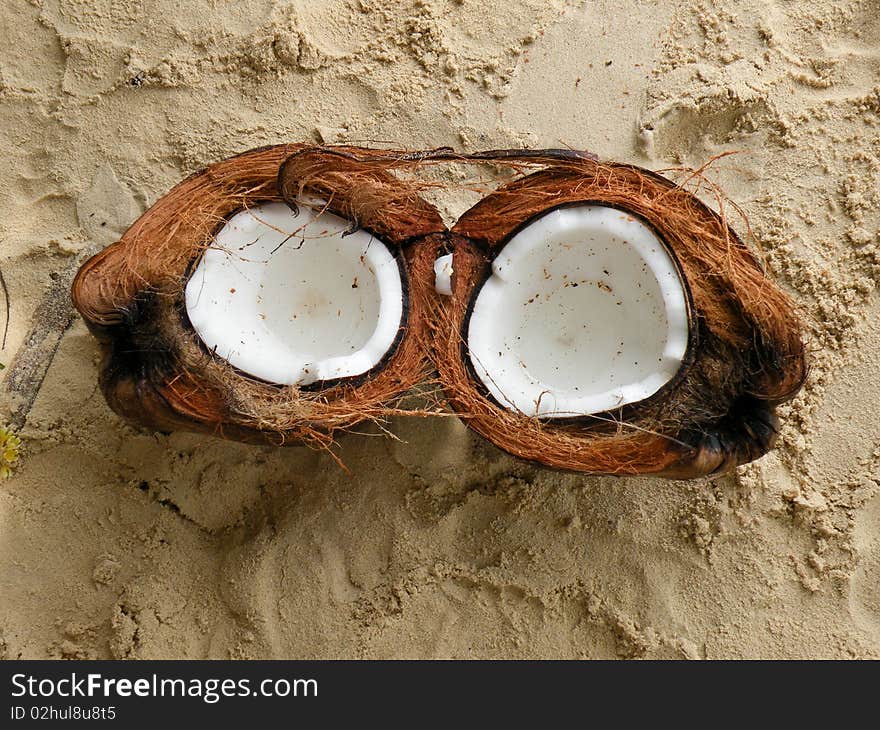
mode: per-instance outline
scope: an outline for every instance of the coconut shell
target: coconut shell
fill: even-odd
[[[433,238],[446,230],[438,214],[401,182],[382,170],[365,171],[360,163],[321,158],[304,145],[281,145],[250,151],[211,166],[185,179],[142,215],[118,241],[85,263],[74,280],[72,295],[75,305],[104,351],[100,383],[110,407],[126,419],[159,431],[192,430],[243,441],[279,444],[305,442],[325,446],[332,442],[334,432],[386,412],[398,397],[426,377],[427,357],[424,344],[433,261]],[[292,205],[298,193],[327,200],[327,209],[378,236],[400,259],[405,276],[404,322],[395,345],[382,363],[362,377],[301,388],[266,383],[238,371],[203,345],[185,316],[184,289],[190,271],[226,219],[248,206],[285,199],[280,186],[284,186]],[[394,210],[372,217],[365,201],[386,195],[397,201]],[[356,185],[344,185],[347,173]]]
[[[556,468],[582,472],[687,477],[719,472],[761,456],[774,444],[778,428],[774,406],[795,394],[805,378],[806,364],[799,320],[789,298],[767,278],[757,260],[724,220],[692,194],[656,173],[629,165],[599,162],[589,153],[567,150],[498,150],[463,155],[446,148],[424,151],[391,151],[342,146],[283,145],[249,152],[212,166],[181,183],[144,214],[120,240],[85,264],[74,282],[74,302],[104,350],[101,385],[112,408],[130,420],[161,430],[192,429],[250,442],[330,444],[336,431],[394,411],[398,396],[426,377],[429,364],[434,365],[451,409],[475,431],[511,454]],[[539,420],[504,408],[490,397],[470,366],[465,333],[472,304],[496,254],[520,228],[556,207],[586,203],[610,205],[641,219],[658,235],[679,267],[689,303],[690,341],[682,367],[670,383],[652,397],[616,411],[577,419]],[[322,200],[329,210],[374,234],[400,256],[407,279],[406,319],[396,346],[383,362],[360,378],[304,388],[272,385],[246,376],[206,350],[186,320],[182,293],[191,268],[226,217],[249,205],[283,199],[293,206],[304,197]],[[448,231],[437,211],[419,195],[425,185],[395,174],[449,161],[508,166],[521,175],[483,198]],[[454,252],[452,297],[439,296],[434,289],[433,259],[449,251]]]
[[[589,160],[544,158],[544,169],[523,177],[488,195],[462,216],[453,228],[453,296],[436,300],[434,359],[453,409],[467,415],[466,424],[496,445],[517,456],[561,469],[595,473],[632,474],[647,473],[675,477],[689,477],[724,471],[763,455],[775,443],[778,425],[773,406],[795,394],[805,378],[806,366],[799,322],[790,300],[764,275],[757,261],[725,221],[691,194],[658,174],[632,166]],[[506,409],[495,402],[475,375],[467,353],[466,334],[470,309],[482,283],[489,276],[492,258],[515,233],[532,220],[559,206],[588,203],[603,204],[629,212],[650,226],[677,262],[687,290],[691,336],[685,359],[676,377],[652,397],[613,412],[578,419],[540,420]]]

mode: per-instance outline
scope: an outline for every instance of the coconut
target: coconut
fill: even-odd
[[[415,152],[293,145],[257,150],[219,163],[181,183],[138,220],[120,241],[85,264],[74,283],[74,300],[106,353],[100,382],[113,409],[132,420],[162,430],[188,428],[244,440],[329,445],[338,430],[399,411],[398,398],[435,368],[449,407],[475,431],[516,456],[557,468],[594,473],[690,476],[718,472],[758,457],[770,449],[778,432],[774,406],[796,393],[807,372],[799,322],[789,298],[773,284],[727,222],[688,191],[656,173],[569,150],[501,150],[462,155],[448,149]],[[448,161],[508,166],[517,177],[490,193],[447,229],[413,176],[420,166]]]
[[[434,359],[454,410],[467,414],[466,424],[507,452],[553,467],[584,472],[689,477],[726,470],[765,454],[777,436],[775,405],[793,396],[807,373],[799,320],[789,298],[766,277],[757,261],[725,221],[688,191],[657,174],[630,165],[604,163],[582,156],[529,155],[527,162],[544,167],[497,189],[464,214],[453,227],[452,296],[437,298]]]
[[[129,420],[161,431],[194,430],[245,441],[330,445],[336,431],[393,411],[397,398],[425,378],[427,362],[424,338],[433,254],[432,236],[445,230],[438,214],[389,174],[353,163],[321,165],[304,145],[283,145],[251,151],[218,163],[186,179],[155,204],[117,242],[84,264],[73,283],[73,300],[105,352],[100,382],[110,407]],[[302,176],[285,179],[298,187],[285,202],[278,182],[283,162],[289,171],[302,164]],[[397,207],[376,217],[368,205],[371,196],[394,198]],[[358,185],[347,186],[348,174]]]

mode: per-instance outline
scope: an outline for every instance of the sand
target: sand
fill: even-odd
[[[812,367],[807,388],[784,412],[783,442],[775,452],[731,475],[688,482],[572,476],[521,463],[486,444],[453,419],[393,421],[398,442],[378,435],[344,437],[340,444],[350,477],[329,456],[304,449],[249,447],[191,434],[157,435],[127,426],[108,409],[96,387],[98,351],[81,321],[75,318],[56,344],[49,335],[43,351],[59,346],[31,407],[1,370],[0,425],[24,413],[22,457],[14,476],[0,484],[0,657],[193,658],[345,657],[518,657],[609,658],[880,657],[880,385],[880,300],[880,1],[722,0],[711,2],[436,0],[241,1],[111,0],[7,0],[0,11],[0,141],[5,169],[0,194],[0,262],[12,299],[9,338],[0,358],[8,367],[42,321],[63,322],[67,314],[43,305],[87,252],[108,243],[181,177],[218,159],[261,144],[301,140],[423,147],[573,146],[656,169],[701,165],[718,153],[739,151],[713,164],[710,175],[747,214],[760,252],[773,275],[795,296],[808,322]],[[454,218],[470,199],[453,188],[439,199],[444,213]]]

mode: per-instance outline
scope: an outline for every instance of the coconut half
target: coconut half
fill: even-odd
[[[316,206],[299,205],[294,209],[284,203],[267,203],[237,213],[225,223],[199,261],[186,286],[185,304],[190,323],[207,347],[245,373],[275,384],[305,385],[361,376],[376,367],[391,351],[405,322],[405,271],[396,256],[380,239],[361,229],[351,230],[351,223]]]
[[[275,444],[305,443],[329,449],[336,432],[394,411],[396,399],[426,377],[427,361],[428,300],[436,237],[446,231],[439,214],[405,184],[386,171],[331,157],[307,145],[282,145],[253,150],[219,162],[185,179],[146,211],[117,242],[83,264],[73,284],[73,301],[103,348],[100,384],[110,407],[126,419],[159,431],[192,430],[238,440]]]
[[[475,294],[467,330],[468,353],[476,375],[497,402],[531,417],[572,418],[605,412],[647,399],[675,378],[684,360],[689,340],[688,301],[680,271],[665,245],[643,221],[619,209],[597,205],[581,205],[553,210],[528,223],[506,242],[492,261],[490,274]]]
[[[451,229],[452,261],[435,266],[438,331],[432,354],[451,405],[468,426],[508,453],[556,468],[592,473],[643,474],[688,477],[723,471],[761,456],[775,443],[778,426],[774,406],[798,391],[806,372],[799,322],[788,298],[768,280],[755,258],[724,220],[687,190],[648,170],[560,153],[501,151],[495,158],[543,166],[498,188],[463,214]]]

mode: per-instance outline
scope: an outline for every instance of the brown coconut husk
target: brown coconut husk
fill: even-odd
[[[757,261],[725,221],[686,190],[655,173],[632,166],[583,159],[545,160],[545,168],[504,186],[467,211],[455,225],[453,297],[440,302],[434,318],[437,366],[454,408],[468,414],[468,424],[498,446],[518,456],[567,470],[622,474],[649,473],[690,477],[724,470],[762,456],[775,442],[777,427],[774,405],[788,398],[801,387],[807,371],[799,321],[789,298],[764,275]],[[691,341],[682,367],[674,380],[650,398],[614,412],[567,421],[543,422],[505,409],[489,398],[469,366],[464,337],[468,313],[477,291],[488,274],[492,257],[518,229],[551,209],[578,203],[595,203],[617,207],[643,220],[657,233],[679,265],[690,299]]]
[[[338,429],[348,429],[367,418],[378,418],[393,412],[397,398],[425,378],[428,367],[424,344],[433,258],[432,238],[445,229],[438,214],[410,192],[406,184],[379,170],[365,176],[358,162],[329,165],[324,177],[305,145],[283,145],[255,150],[227,159],[185,179],[138,219],[119,241],[84,264],[73,283],[73,301],[102,346],[104,355],[100,385],[111,408],[128,419],[157,430],[195,430],[238,440],[276,444],[301,443],[328,447]],[[265,202],[284,200],[279,189],[279,171],[285,160],[310,163],[296,192],[325,198],[326,208],[375,234],[402,257],[406,278],[405,321],[393,350],[377,368],[362,377],[306,389],[267,383],[241,373],[204,347],[186,318],[183,297],[189,271],[225,220],[238,211]],[[399,201],[396,208],[372,219],[362,202],[376,196],[377,189]],[[355,187],[337,184],[347,164],[358,183]],[[403,241],[417,236],[419,245]],[[293,176],[286,175],[287,185],[295,184]]]
[[[110,404],[124,416],[160,429],[189,428],[238,439],[288,443],[302,441],[327,445],[336,430],[395,411],[397,396],[426,376],[426,357],[431,357],[452,409],[475,431],[514,455],[557,468],[594,473],[693,476],[721,471],[763,455],[773,444],[778,429],[773,407],[797,391],[807,373],[800,324],[790,300],[763,273],[759,264],[723,218],[682,187],[653,172],[628,165],[598,162],[592,154],[569,150],[501,150],[462,155],[450,150],[396,151],[293,145],[254,151],[215,165],[183,182],[145,214],[120,241],[84,266],[74,286],[75,302],[107,351],[102,382]],[[556,421],[531,418],[502,407],[489,396],[471,368],[465,335],[470,308],[495,254],[519,228],[555,207],[594,202],[619,208],[649,224],[677,260],[690,300],[691,341],[683,366],[674,380],[652,397],[613,413]],[[250,204],[282,198],[291,204],[305,196],[323,200],[327,208],[401,249],[409,277],[410,297],[407,322],[396,350],[387,361],[356,383],[332,384],[312,392],[253,381],[205,351],[180,312],[186,274],[224,217]],[[421,198],[422,183],[400,180],[395,174],[446,161],[499,164],[524,174],[485,197],[447,231],[435,209]],[[433,258],[451,249],[454,253],[453,296],[441,297],[433,288]]]
[[[586,162],[553,167],[523,178],[482,200],[456,223],[453,297],[441,303],[433,322],[443,330],[437,332],[436,364],[455,409],[469,414],[468,424],[498,446],[518,456],[563,469],[620,474],[651,473],[672,476],[694,476],[725,470],[763,455],[774,443],[777,429],[773,405],[791,396],[802,384],[806,370],[798,320],[788,298],[767,279],[748,250],[721,219],[689,193],[657,175],[631,166]],[[470,369],[463,342],[468,313],[476,292],[487,277],[492,257],[518,228],[553,208],[572,203],[598,203],[621,208],[644,220],[666,245],[681,269],[691,303],[691,340],[682,368],[673,380],[652,397],[618,411],[571,421],[543,422],[503,408],[488,397]]]

